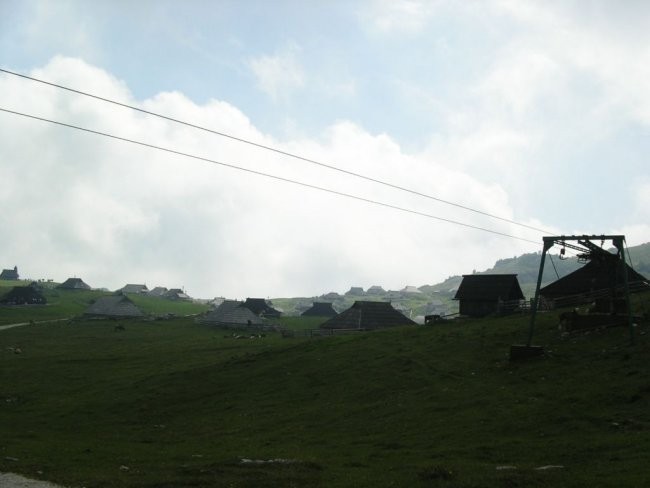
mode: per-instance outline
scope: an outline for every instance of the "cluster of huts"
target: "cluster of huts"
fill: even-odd
[[[577,270],[540,289],[541,301],[569,305],[575,300],[597,296],[600,291],[620,288],[626,280],[635,292],[650,289],[647,280],[628,265],[626,270],[615,260],[592,260]],[[454,297],[459,303],[459,315],[473,317],[507,313],[526,307],[526,302],[516,274],[472,274],[464,276]],[[386,301],[357,300],[346,310],[337,313],[331,302],[314,302],[312,306],[303,312],[302,316],[322,317],[325,321],[319,327],[326,329],[376,329],[385,327],[416,324]],[[244,301],[224,300],[219,306],[197,319],[200,323],[225,327],[263,327],[270,324],[283,313],[266,300],[259,298],[248,298]],[[183,290],[158,287],[149,290],[144,284],[128,284],[113,295],[98,298],[90,305],[85,314],[89,317],[140,317],[145,314],[129,299],[128,294],[155,296],[175,300],[189,300]],[[16,287],[0,299],[0,303],[12,305],[31,304],[46,304],[46,299],[38,282],[28,286]],[[70,278],[57,287],[72,290],[90,290],[89,286],[79,278]],[[383,294],[384,290],[377,286],[365,291],[361,288],[353,287],[346,294],[362,297]],[[18,280],[18,269],[3,269],[0,278],[7,280]],[[407,293],[421,293],[416,287],[408,287],[401,291]]]
[[[389,302],[367,301],[356,301],[351,307],[338,314],[330,302],[314,302],[311,308],[305,311],[301,315],[307,317],[319,317],[326,320],[319,327],[325,329],[357,329],[368,330],[401,325],[415,325],[413,321],[394,309]],[[225,300],[217,308],[198,319],[199,323],[222,327],[252,327],[261,328],[272,325],[273,319],[281,316],[281,312],[273,307],[271,303],[263,299],[255,298],[249,298],[245,301]]]
[[[540,305],[550,308],[575,305],[586,302],[599,303],[604,296],[608,304],[603,311],[611,310],[609,305],[616,295],[622,295],[622,290],[626,281],[631,292],[650,291],[650,286],[647,279],[626,263],[623,267],[618,259],[611,258],[604,260],[591,260],[575,271],[539,289]],[[502,314],[529,307],[515,274],[473,274],[464,276],[454,298],[459,301],[459,314],[463,316],[482,317],[493,314]]]
[[[145,313],[127,296],[133,294],[158,297],[170,300],[190,300],[191,298],[181,289],[176,288],[170,289],[159,287],[149,290],[146,285],[136,284],[128,284],[111,295],[95,298],[83,314],[88,317],[132,318],[143,317]],[[0,298],[0,305],[44,305],[48,303],[43,291],[43,285],[37,282],[33,282],[26,286],[15,286],[10,291]],[[68,279],[55,287],[61,290],[91,290],[92,288],[80,278],[74,277]],[[2,270],[0,277],[4,280],[17,281],[19,277],[17,267],[12,270]]]

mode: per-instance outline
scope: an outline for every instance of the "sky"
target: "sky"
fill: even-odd
[[[63,280],[79,276],[92,287],[116,289],[127,283],[183,288],[194,297],[224,296],[229,298],[307,296],[376,285],[391,289],[437,283],[450,276],[489,268],[499,259],[542,250],[542,235],[625,234],[629,246],[650,242],[650,83],[650,3],[642,1],[413,0],[305,1],[60,1],[0,0],[0,68],[107,98],[411,190],[407,192],[207,132],[0,72],[0,107],[130,139],[211,160],[199,160],[0,111],[0,268],[18,268],[22,278]],[[264,176],[260,173],[308,184],[311,188]]]

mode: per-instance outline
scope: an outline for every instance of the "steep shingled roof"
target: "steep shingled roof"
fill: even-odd
[[[470,275],[463,275],[463,279],[453,300],[484,301],[511,300],[523,299],[524,296],[518,281],[516,274],[474,274]]]
[[[351,307],[325,322],[319,327],[327,329],[375,329],[395,326],[410,325],[415,325],[415,322],[405,316],[393,308],[389,302],[356,301]]]
[[[266,320],[257,316],[250,310],[244,306],[243,302],[232,300],[225,300],[214,310],[199,318],[197,322],[209,325],[237,326],[240,325],[267,325]]]
[[[79,278],[69,278],[57,287],[61,289],[74,289],[89,290],[92,288]]]
[[[327,302],[314,302],[312,307],[302,313],[301,316],[306,316],[329,317],[333,317],[337,315],[337,313],[334,309],[331,303]]]
[[[126,284],[120,291],[123,293],[129,293],[134,294],[147,293],[148,289],[146,285],[144,284]]]
[[[617,259],[603,261],[595,260],[590,261],[577,270],[540,289],[540,295],[552,299],[586,293],[611,289],[612,285],[618,286],[622,286],[624,283],[622,272]],[[639,284],[641,289],[648,289],[648,286],[643,284],[647,279],[627,265],[628,281],[629,284]]]
[[[95,302],[88,307],[84,313],[84,316],[114,318],[132,318],[145,316],[144,314],[125,294],[114,295],[97,298]]]
[[[281,312],[275,309],[268,304],[265,299],[259,298],[247,298],[243,305],[255,314],[262,317],[281,317]]]

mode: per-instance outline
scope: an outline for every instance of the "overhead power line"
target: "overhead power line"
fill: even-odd
[[[129,143],[193,159],[268,178],[352,199],[383,207],[456,225],[538,245],[538,241],[532,240],[493,230],[437,216],[427,213],[383,202],[336,190],[319,186],[304,182],[243,167],[237,165],[187,153],[168,148],[99,131],[58,121],[16,111],[0,107],[0,111],[10,114],[44,122]]]
[[[0,68],[0,72],[47,85],[129,109],[216,135],[242,143],[315,165],[391,188],[468,211],[546,234],[553,234],[552,232],[464,205],[427,194],[382,180],[345,169],[273,147],[202,126],[117,101],[55,83],[32,77],[23,74]]]

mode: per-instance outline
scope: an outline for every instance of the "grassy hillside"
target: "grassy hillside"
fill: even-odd
[[[434,327],[407,327],[343,337],[283,339],[273,334],[257,339],[234,340],[229,332],[198,325],[187,319],[158,322],[124,322],[126,331],[116,332],[112,324],[84,322],[30,326],[0,331],[0,471],[12,471],[76,486],[111,487],[262,487],[266,486],[345,487],[371,486],[474,487],[585,487],[649,486],[647,458],[650,447],[650,347],[648,322],[638,322],[635,347],[630,347],[628,329],[618,328],[567,337],[558,334],[557,314],[540,314],[536,343],[546,346],[547,357],[514,365],[507,360],[509,345],[524,340],[528,317],[453,322]],[[635,311],[648,314],[650,297],[636,296]],[[21,348],[19,355],[7,348]]]
[[[67,290],[51,287],[44,288],[43,293],[47,300],[47,305],[11,306],[0,306],[0,325],[33,321],[53,320],[77,316],[83,313],[93,301],[99,297],[112,294],[108,292],[89,290]],[[167,300],[162,298],[155,297],[128,295],[145,313],[155,315],[171,313],[178,315],[183,315],[203,312],[209,307],[189,302]],[[30,282],[22,281],[0,281],[0,297],[8,292],[15,286],[27,286]]]

